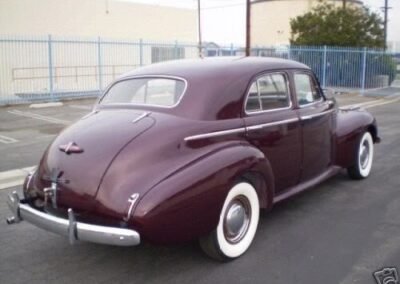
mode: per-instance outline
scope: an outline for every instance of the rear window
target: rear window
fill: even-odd
[[[175,106],[183,95],[186,85],[186,84],[183,80],[168,78],[133,78],[118,82],[111,87],[102,99],[101,104],[126,104],[149,105],[165,107]]]

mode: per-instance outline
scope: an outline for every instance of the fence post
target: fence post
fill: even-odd
[[[54,95],[53,76],[53,67],[52,44],[52,37],[49,33],[48,38],[48,67],[49,85],[49,91],[51,99],[54,99],[53,95]]]
[[[323,58],[323,87],[324,89],[326,86],[326,81],[327,65],[327,47],[328,46],[324,45]]]
[[[175,54],[175,58],[173,59],[178,59],[179,58],[178,55],[178,42],[176,39],[175,44],[174,52]]]
[[[230,48],[230,55],[233,56],[234,54],[233,55],[233,50],[234,48],[233,43],[231,43]]]
[[[291,60],[291,44],[288,49],[288,59]]]
[[[366,72],[366,67],[367,53],[367,49],[368,48],[364,47],[363,52],[363,56],[362,71],[362,75],[361,86],[363,92],[365,89]]]
[[[98,72],[99,88],[99,92],[101,92],[102,88],[102,67],[101,50],[101,39],[99,35],[98,37],[97,43],[98,61]]]
[[[140,39],[139,44],[140,60],[140,66],[143,66],[143,39]]]

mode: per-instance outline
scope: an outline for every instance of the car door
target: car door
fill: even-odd
[[[333,115],[334,109],[334,103],[325,99],[317,81],[312,72],[302,71],[292,73],[297,100],[297,104],[301,122],[301,133],[303,149],[302,148],[301,177],[301,182],[309,180],[319,175],[328,169],[332,162]]]
[[[300,175],[301,149],[301,134],[299,118],[296,111],[293,108],[291,92],[289,86],[289,77],[287,73],[283,72],[270,72],[261,75],[254,79],[251,84],[246,98],[244,119],[247,131],[247,137],[249,142],[263,152],[270,163],[274,176],[275,190],[275,194],[295,185],[298,183]]]

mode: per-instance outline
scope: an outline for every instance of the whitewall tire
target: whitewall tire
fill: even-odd
[[[253,240],[258,226],[260,209],[258,196],[254,187],[249,182],[240,182],[231,188],[226,198],[220,214],[219,222],[216,229],[207,236],[200,239],[200,244],[205,253],[214,258],[220,260],[229,260],[237,258],[247,251]]]
[[[348,173],[351,178],[356,179],[362,179],[368,177],[371,171],[373,161],[374,151],[374,144],[372,136],[370,132],[365,132],[361,137],[358,144],[357,151],[354,158],[354,164],[348,169]]]

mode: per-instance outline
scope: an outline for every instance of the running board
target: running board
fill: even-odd
[[[274,197],[273,202],[273,204],[275,204],[286,199],[313,187],[319,184],[325,180],[335,175],[339,172],[341,168],[337,166],[332,166],[329,168],[324,172],[318,176],[314,178],[297,185],[278,195]]]

